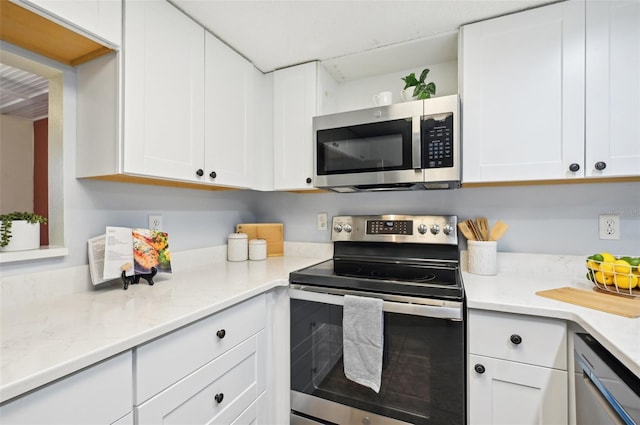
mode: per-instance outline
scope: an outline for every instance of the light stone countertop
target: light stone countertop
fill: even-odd
[[[144,280],[125,291],[119,285],[87,290],[85,282],[67,293],[54,293],[33,282],[43,277],[11,277],[2,279],[2,302],[0,338],[0,401],[5,401],[88,366],[276,287],[287,285],[288,273],[331,257],[331,244],[285,243],[285,257],[272,257],[265,261],[232,263],[225,260],[223,247],[207,253],[206,260],[174,267],[174,273],[157,276],[155,286],[149,286]],[[640,377],[640,319],[629,319],[536,296],[535,291],[569,286],[591,289],[590,284],[584,278],[584,257],[500,253],[498,276],[479,276],[465,272],[466,254],[462,252],[463,277],[469,308],[551,317],[573,321],[592,334],[636,374]],[[88,272],[84,269],[69,272],[79,280],[86,279]],[[20,304],[17,288],[23,288],[28,300]],[[60,279],[65,273],[48,273],[50,279]],[[174,254],[174,260],[181,257]]]
[[[466,251],[460,255],[468,309],[490,310],[502,312],[533,315],[573,321],[593,336],[636,375],[640,378],[640,318],[627,318],[539,296],[535,293],[544,290],[568,287],[592,290],[594,285],[586,280],[585,256],[507,253],[498,253],[498,273],[494,276],[481,276],[466,272]],[[604,294],[602,296],[616,296]]]
[[[30,302],[18,302],[16,277],[2,279],[4,298],[14,298],[16,307],[10,308],[8,300],[4,299],[0,317],[0,403],[162,335],[276,287],[288,285],[289,272],[320,262],[331,257],[331,248],[319,243],[311,252],[307,249],[297,249],[296,244],[287,244],[283,257],[271,257],[264,261],[226,262],[226,246],[214,251],[206,263],[180,270],[175,267],[172,274],[157,274],[152,287],[143,280],[125,290],[118,284],[99,289],[86,289],[88,270],[84,271],[85,289],[56,296],[52,293],[43,299],[35,289],[45,285],[26,281],[24,296],[32,298]],[[43,280],[43,276],[29,277],[24,280]],[[69,271],[77,278],[83,273]],[[181,255],[172,254],[172,263]]]

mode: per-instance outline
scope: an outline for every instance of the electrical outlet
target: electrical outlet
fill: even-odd
[[[162,231],[162,216],[160,215],[149,215],[148,218],[148,228],[151,230]]]
[[[327,230],[328,228],[328,214],[326,213],[318,213],[317,216],[317,230]]]
[[[599,239],[607,239],[616,240],[620,239],[620,219],[619,215],[599,215]]]

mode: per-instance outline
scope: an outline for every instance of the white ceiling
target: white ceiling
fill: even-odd
[[[455,34],[461,25],[553,2],[548,0],[287,0],[170,0],[178,7],[249,60],[259,69],[264,72],[314,60],[326,61],[332,65],[330,71],[338,80],[347,80],[386,72],[378,66],[392,68],[399,70],[456,59],[457,43]],[[436,39],[440,46],[431,51],[430,38]],[[424,57],[415,60],[416,52],[420,52]]]
[[[49,82],[47,78],[4,64],[0,63],[0,113],[33,121],[48,117],[48,100]]]

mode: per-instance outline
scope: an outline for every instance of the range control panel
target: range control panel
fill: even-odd
[[[400,215],[382,215],[380,216],[335,216],[332,220],[332,241],[354,241],[420,243],[445,244],[458,245],[457,231],[457,216],[430,216],[422,215],[418,216]]]

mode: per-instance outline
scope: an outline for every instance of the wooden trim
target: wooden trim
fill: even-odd
[[[93,177],[88,177],[85,179],[94,180],[109,181],[125,183],[141,184],[157,186],[171,187],[193,189],[202,190],[217,191],[238,190],[234,188],[195,183],[167,180],[156,178],[119,174],[110,175]]]
[[[312,189],[308,190],[289,190],[284,192],[302,194],[312,194],[327,193],[331,193],[331,191],[319,189]]]
[[[10,43],[67,65],[74,66],[88,61],[113,51],[113,49],[106,47],[46,18],[6,0],[0,0],[0,40]]]
[[[486,182],[478,182],[462,183],[460,188],[494,187],[511,186],[523,186],[546,185],[580,184],[595,183],[607,183],[630,182],[640,182],[640,176],[629,176],[627,177],[614,177],[586,178],[564,179],[525,181]]]

